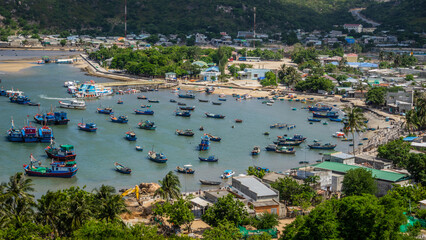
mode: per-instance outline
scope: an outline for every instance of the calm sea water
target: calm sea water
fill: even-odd
[[[60,58],[72,55],[78,55],[78,52],[57,51],[32,50],[0,50],[0,60],[17,60],[31,58],[41,58],[41,56],[45,56],[56,57]]]
[[[302,144],[294,155],[279,154],[262,150],[259,156],[252,157],[250,153],[253,147],[257,145],[263,148],[272,142],[279,135],[301,134],[308,137],[307,142],[311,143],[314,139],[338,144],[336,150],[347,152],[349,148],[349,143],[339,141],[331,136],[342,127],[340,123],[330,122],[327,126],[317,122],[311,125],[306,119],[312,115],[306,110],[302,109],[306,104],[296,102],[278,101],[271,106],[267,106],[256,99],[238,102],[231,97],[220,106],[199,102],[198,98],[217,101],[218,96],[197,92],[197,99],[178,99],[176,94],[166,90],[142,93],[149,98],[157,98],[161,103],[149,103],[144,100],[138,100],[136,95],[110,96],[97,100],[87,101],[87,110],[65,110],[71,120],[67,126],[52,126],[57,144],[71,144],[75,146],[79,170],[75,178],[69,179],[47,178],[33,178],[38,197],[48,190],[55,190],[75,186],[86,186],[89,191],[103,184],[111,185],[117,188],[126,188],[142,182],[157,182],[169,171],[186,164],[192,164],[196,171],[194,175],[178,174],[181,180],[183,190],[190,191],[203,188],[199,183],[199,179],[219,180],[219,176],[226,169],[233,169],[237,175],[243,173],[251,164],[269,168],[275,171],[280,171],[299,166],[298,161],[307,160],[312,163],[321,158],[320,151],[307,149],[307,143]],[[6,97],[0,97],[0,128],[2,135],[0,147],[0,181],[7,181],[9,176],[17,172],[23,172],[22,165],[28,163],[30,153],[45,164],[49,163],[44,152],[45,143],[11,143],[6,140],[6,132],[10,126],[10,118],[13,117],[16,126],[23,127],[28,115],[31,122],[33,114],[49,111],[51,106],[58,107],[58,100],[70,97],[63,86],[64,82],[69,80],[105,82],[111,80],[87,76],[79,70],[69,65],[48,64],[24,70],[18,73],[2,75],[1,86],[7,89],[13,88],[21,90],[35,102],[41,102],[41,107],[24,106],[10,103]],[[113,108],[116,115],[128,115],[129,124],[111,123],[107,115],[97,114],[95,109],[100,106]],[[203,152],[195,151],[204,132],[222,137],[222,142],[212,142],[210,150]],[[175,117],[174,112],[177,107],[176,103],[168,102],[172,98],[196,108],[190,118]],[[154,163],[146,158],[147,152],[153,148],[156,152],[163,152],[170,160],[165,164]],[[98,131],[94,133],[79,131],[76,124],[82,120],[93,121],[98,125]],[[155,112],[154,116],[133,115],[133,111],[142,104],[151,104]],[[133,169],[132,175],[123,175],[112,170],[115,160]],[[137,123],[147,119],[154,121],[157,127],[155,131],[142,130],[137,127]],[[283,129],[269,129],[270,125],[277,122],[297,124],[296,128],[291,130]],[[196,133],[194,137],[184,137],[175,135],[175,129],[193,129]],[[136,142],[125,141],[124,136],[127,130],[134,130],[139,138]],[[206,157],[215,154],[219,159],[218,163],[199,162],[198,156]],[[226,119],[213,119],[205,117],[204,112],[210,112],[226,115]],[[144,146],[144,152],[139,152],[134,149],[136,145]],[[120,97],[124,102],[123,106],[115,104]],[[263,136],[264,131],[270,131],[270,136]],[[234,123],[237,118],[242,119],[243,123]],[[197,129],[201,126],[205,127],[203,133]]]

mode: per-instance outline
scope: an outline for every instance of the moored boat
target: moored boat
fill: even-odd
[[[332,136],[336,138],[346,138],[346,137],[345,133],[341,132],[337,132],[332,135]]]
[[[50,124],[59,125],[66,125],[70,121],[67,117],[67,113],[62,111],[63,112],[51,112],[41,115],[43,114],[38,114],[34,115],[34,120],[38,123],[44,125],[52,125]]]
[[[275,151],[277,149],[277,145],[273,144],[270,144],[264,148],[266,149],[264,150],[269,151]]]
[[[68,101],[59,101],[60,106],[61,108],[74,109],[78,109],[82,110],[86,109],[86,105],[85,101],[79,100],[70,100]]]
[[[163,153],[157,153],[153,151],[149,151],[148,154],[148,159],[155,162],[160,163],[166,163],[168,159],[166,157]]]
[[[222,179],[227,179],[232,177],[235,173],[233,170],[225,170],[223,174],[221,176]]]
[[[226,101],[228,99],[224,98],[218,98],[219,101]]]
[[[292,148],[284,147],[280,147],[275,150],[276,153],[289,154],[294,154],[296,152],[292,146]]]
[[[153,105],[142,105],[139,107],[144,108],[149,108]]]
[[[138,99],[146,100],[148,98],[145,96],[137,96],[137,100]]]
[[[253,155],[259,155],[260,151],[261,151],[259,146],[255,146],[251,152],[251,155],[255,156]]]
[[[139,122],[138,124],[139,128],[147,130],[155,130],[156,128],[156,127],[155,123],[149,120],[145,120],[144,122]]]
[[[136,141],[137,139],[136,134],[132,131],[128,131],[127,133],[126,131],[125,138],[126,140],[131,141]]]
[[[205,90],[206,93],[209,94],[213,93],[215,89],[213,88],[215,87],[207,87]]]
[[[156,99],[148,99],[148,102],[153,103],[159,103],[160,101]]]
[[[208,113],[207,112],[205,113],[206,117],[211,118],[215,118],[222,119],[226,117],[223,115],[218,114]]]
[[[176,103],[176,100],[172,99],[168,100],[173,103]]]
[[[124,103],[120,98],[117,102],[117,104],[124,104]]]
[[[180,106],[179,109],[188,111],[192,111],[195,110],[195,106],[189,107],[191,106]]]
[[[213,181],[200,179],[199,182],[200,180],[201,184],[206,185],[219,185],[222,183],[218,181]]]
[[[321,122],[321,120],[320,119],[308,118],[308,121],[311,122]]]
[[[338,118],[339,115],[338,112],[332,112],[330,111],[325,113],[319,112],[311,112],[313,113],[313,117],[320,118]]]
[[[185,98],[194,99],[195,97],[195,96],[192,92],[188,92],[185,94],[178,94],[178,97],[181,98]]]
[[[30,159],[30,163],[29,165],[25,164],[23,166],[25,172],[27,176],[48,177],[52,177],[71,178],[77,173],[78,169],[76,164],[74,161],[58,162],[54,162],[50,164],[50,167],[40,166],[41,165],[38,166],[34,163],[38,162],[37,160],[33,158],[32,154],[31,153]]]
[[[135,147],[137,151],[143,151],[143,147],[142,147],[138,145]]]
[[[221,105],[223,103],[217,102],[212,102],[213,105]]]
[[[54,137],[53,132],[51,128],[45,125],[45,126],[42,127],[38,129],[38,137],[40,142],[44,143],[48,143],[52,140],[50,139],[54,139]]]
[[[220,142],[221,141],[221,137],[214,136],[208,133],[206,134],[210,139],[211,141]]]
[[[37,132],[37,128],[30,125],[26,125],[28,126],[24,126],[21,131],[22,135],[23,141],[27,143],[28,142],[38,142],[39,140]]]
[[[191,167],[193,166],[189,164],[186,165],[183,166],[185,167],[181,167],[177,166],[176,169],[177,172],[187,174],[194,174],[195,170],[194,171]]]
[[[338,122],[342,122],[344,120],[337,118],[329,118],[330,121]]]
[[[285,139],[279,139],[279,141],[274,141],[274,144],[277,144],[279,146],[298,146],[304,142],[302,141],[288,141]]]
[[[23,104],[27,104],[31,102],[31,100],[26,96],[12,96],[10,97],[9,98],[10,102],[12,103]]]
[[[218,160],[218,158],[213,155],[210,156],[206,158],[200,157],[199,158],[200,161],[209,162],[217,162]]]
[[[126,167],[123,165],[116,162],[115,161],[114,166],[116,171],[124,174],[129,174],[133,171],[130,168]]]
[[[244,121],[240,119],[235,119],[235,122],[238,123],[242,123]]]
[[[117,123],[128,123],[128,119],[127,116],[124,116],[122,115],[118,117],[116,117],[113,115],[111,115],[110,118],[112,122]]]
[[[154,111],[152,110],[138,110],[136,109],[134,110],[135,114],[140,115],[154,115]]]
[[[336,144],[327,143],[325,144],[315,143],[307,146],[309,146],[309,148],[314,149],[333,150],[336,146]]]
[[[78,126],[79,130],[85,131],[88,132],[95,132],[97,131],[97,127],[95,123],[86,123],[80,122],[82,123],[78,123]]]
[[[199,102],[209,102],[209,100],[199,99],[198,98]]]
[[[189,111],[176,111],[175,114],[177,116],[185,117],[189,117],[191,116],[191,112]]]
[[[201,142],[198,146],[198,150],[200,151],[204,151],[209,149],[210,143],[210,139],[208,135],[207,137],[206,133],[202,138],[201,136]]]
[[[186,103],[178,102],[177,105],[182,106],[186,106]]]
[[[113,109],[108,107],[106,108],[97,108],[97,112],[101,114],[111,114],[113,113]]]
[[[51,158],[55,160],[64,161],[68,161],[73,160],[77,157],[76,156],[73,145],[60,145],[59,148],[54,146],[54,142],[52,140],[51,143],[47,148],[46,146],[45,151],[49,158]]]
[[[177,128],[175,133],[180,136],[194,136],[194,132],[190,129],[184,130],[179,130]]]

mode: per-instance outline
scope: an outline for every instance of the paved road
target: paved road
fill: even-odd
[[[348,11],[357,19],[359,19],[372,25],[375,27],[379,26],[381,24],[379,23],[367,18],[360,13],[360,11],[364,10],[366,8],[355,8],[357,9],[352,9]]]

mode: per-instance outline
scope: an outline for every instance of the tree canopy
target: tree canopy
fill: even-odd
[[[244,207],[244,203],[235,198],[233,194],[228,194],[227,196],[219,198],[215,204],[212,207],[208,208],[204,215],[202,217],[203,221],[207,223],[212,226],[219,226],[222,220],[226,220],[236,226],[242,223],[248,219],[248,214]]]
[[[377,185],[371,171],[364,168],[359,168],[355,169],[352,169],[347,172],[344,177],[342,184],[342,190],[346,196],[358,195],[369,194],[375,194],[377,191]]]

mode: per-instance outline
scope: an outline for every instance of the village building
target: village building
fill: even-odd
[[[387,110],[391,113],[405,113],[412,109],[413,107],[413,99],[414,97],[413,92],[397,91],[399,92],[387,92],[386,97],[386,104]]]
[[[213,66],[213,67],[208,68],[203,71],[200,73],[202,80],[207,81],[216,81],[220,75],[221,74],[218,67],[217,66]]]
[[[259,69],[247,68],[243,70],[245,71],[240,71],[238,72],[240,81],[241,80],[261,80],[265,78],[265,75],[266,73],[272,71],[269,69]]]
[[[361,24],[344,24],[343,27],[345,29],[349,31],[349,32],[352,31],[356,32],[357,33],[361,33],[363,28],[363,25]]]

